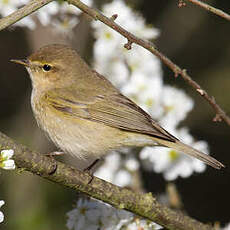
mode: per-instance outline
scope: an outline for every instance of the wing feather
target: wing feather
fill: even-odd
[[[48,91],[45,95],[48,106],[58,111],[64,112],[64,115],[78,118],[90,120],[96,122],[100,122],[106,125],[117,128],[125,130],[132,132],[136,132],[146,134],[155,137],[170,141],[175,142],[176,138],[170,134],[156,123],[150,116],[132,101],[117,91],[113,92],[108,95],[97,95],[86,93],[84,97],[79,96],[77,92],[63,89],[55,89],[57,90]]]

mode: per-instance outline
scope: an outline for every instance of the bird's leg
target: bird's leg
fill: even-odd
[[[94,166],[100,161],[100,159],[96,159],[95,162],[94,160],[92,164],[91,164],[83,170],[85,172],[89,174],[91,178],[90,179],[88,182],[89,185],[92,181],[93,179],[93,173],[91,171]]]
[[[51,159],[54,163],[52,166],[52,168],[50,172],[49,171],[49,175],[50,175],[54,174],[57,169],[57,164],[54,158],[54,156],[59,156],[64,154],[64,152],[54,151],[56,152],[51,152],[44,155],[51,158]]]
[[[101,159],[96,159],[95,162],[94,160],[92,164],[91,164],[82,171],[86,172],[89,172],[100,160]]]

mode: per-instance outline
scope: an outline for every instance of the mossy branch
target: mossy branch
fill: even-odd
[[[75,191],[84,193],[92,197],[110,204],[118,208],[127,210],[131,212],[155,222],[168,229],[173,230],[213,230],[212,226],[206,225],[180,213],[172,210],[158,203],[151,193],[146,194],[134,192],[130,190],[116,186],[101,179],[94,177],[92,181],[88,183],[91,179],[89,175],[65,164],[58,162],[53,159],[30,150],[25,146],[18,144],[13,140],[0,132],[0,150],[7,149],[13,149],[15,153],[14,155],[14,159],[18,168],[21,168],[32,173],[40,176],[51,181],[75,190]]]

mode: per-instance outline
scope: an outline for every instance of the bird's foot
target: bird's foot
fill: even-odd
[[[54,160],[54,156],[59,156],[64,154],[64,152],[60,152],[56,151],[55,152],[51,152],[44,155],[46,156],[50,158],[52,158],[50,159],[54,162],[53,163],[51,167],[50,172],[47,174],[51,175],[55,173],[57,169],[57,163],[55,159]]]

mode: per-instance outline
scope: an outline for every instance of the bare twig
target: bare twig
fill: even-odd
[[[206,10],[211,12],[229,21],[230,21],[230,15],[221,10],[209,5],[208,4],[198,0],[186,0],[200,7],[205,9]]]
[[[206,225],[180,213],[172,210],[158,203],[151,193],[146,194],[134,192],[130,190],[116,186],[98,178],[94,177],[92,181],[88,183],[91,179],[91,177],[88,173],[82,172],[76,169],[66,165],[53,159],[32,151],[22,145],[18,144],[8,137],[0,132],[0,150],[5,149],[13,149],[15,153],[14,157],[17,167],[21,168],[20,171],[24,170],[29,171],[44,178],[59,184],[84,193],[90,196],[115,206],[116,208],[128,210],[134,213],[157,223],[171,230],[214,230],[210,225]]]
[[[188,75],[186,71],[175,64],[167,57],[158,50],[151,42],[141,39],[137,37],[133,34],[129,32],[119,25],[113,20],[112,19],[105,16],[97,10],[86,5],[79,0],[65,0],[70,3],[74,5],[90,16],[95,20],[99,20],[122,35],[126,38],[127,38],[128,42],[127,44],[129,44],[128,48],[131,48],[130,44],[135,43],[141,46],[149,51],[155,55],[167,66],[175,73],[175,76],[181,75],[184,80],[197,91],[202,91],[202,97],[204,97],[213,108],[214,109],[216,114],[221,118],[230,126],[230,119],[222,108],[216,103],[214,98],[208,95],[208,93],[197,83]]]
[[[34,0],[30,2],[25,6],[16,11],[8,16],[1,19],[0,20],[0,31],[15,23],[21,19],[34,12],[45,5],[54,0]]]

